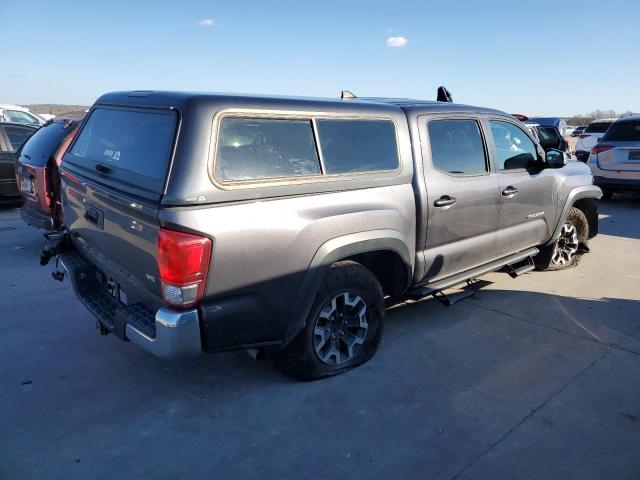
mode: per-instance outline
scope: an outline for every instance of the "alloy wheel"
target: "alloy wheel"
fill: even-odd
[[[558,240],[556,244],[552,258],[553,263],[558,266],[565,266],[570,264],[572,259],[577,252],[579,247],[577,231],[576,227],[572,223],[567,223],[562,226]]]
[[[355,292],[346,291],[337,294],[328,301],[319,312],[313,331],[313,342],[315,353],[322,362],[328,365],[339,365],[348,361],[358,354],[364,342],[368,330],[367,315],[367,305],[363,298]]]

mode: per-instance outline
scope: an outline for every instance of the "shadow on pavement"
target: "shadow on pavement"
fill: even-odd
[[[491,466],[515,475],[520,461],[532,462],[530,478],[545,478],[544,468],[570,469],[591,458],[594,440],[606,454],[589,463],[592,478],[613,478],[625,464],[619,456],[634,442],[635,425],[626,419],[640,417],[640,356],[629,352],[638,351],[639,301],[612,298],[578,299],[525,291],[494,290],[490,288],[448,308],[431,298],[389,309],[385,335],[380,351],[370,362],[344,375],[311,383],[294,382],[276,371],[270,362],[254,362],[242,351],[163,362],[112,336],[102,338],[93,330],[91,317],[68,297],[28,339],[25,329],[10,333],[18,324],[4,322],[0,353],[0,371],[3,384],[0,441],[4,451],[0,471],[16,477],[114,477],[119,475],[173,478],[194,476],[225,478],[314,478],[332,476],[347,478],[451,478],[470,467],[494,446],[510,447],[505,439],[530,417],[545,419],[546,412],[556,412],[520,442],[528,448],[508,451],[507,460]],[[616,357],[590,377],[586,373],[611,351],[625,356]],[[604,416],[602,432],[584,432],[584,423]],[[575,415],[563,415],[564,396]]]
[[[618,193],[613,196],[611,200],[606,201],[600,200],[598,203],[598,209],[601,216],[599,223],[599,233],[609,235],[636,239],[640,239],[640,195]],[[619,220],[620,217],[635,218],[638,220],[623,222]]]

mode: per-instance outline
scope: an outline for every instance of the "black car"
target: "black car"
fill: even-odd
[[[588,127],[584,126],[579,126],[578,128],[577,126],[571,134],[572,137],[576,137],[583,133],[586,129]]]
[[[16,182],[15,165],[19,150],[26,141],[39,127],[7,122],[0,122],[0,197],[8,197],[21,196]]]

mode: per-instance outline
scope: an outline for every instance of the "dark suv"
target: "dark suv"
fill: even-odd
[[[0,197],[20,197],[20,192],[16,180],[16,175],[15,164],[20,150],[22,146],[32,134],[36,131],[38,127],[8,122],[0,122]]]
[[[59,167],[62,157],[75,135],[83,117],[84,116],[61,116],[49,121],[30,137],[21,150],[16,167],[16,179],[22,195],[25,201],[21,210],[21,216],[26,223],[35,227],[49,230],[59,228],[62,224],[62,211],[60,199],[60,188]]]
[[[161,357],[244,348],[268,348],[284,371],[298,378],[311,379],[336,374],[363,363],[374,354],[382,338],[386,296],[426,296],[502,267],[515,276],[533,270],[572,268],[599,227],[595,199],[601,195],[586,164],[567,161],[562,151],[544,152],[520,121],[497,110],[448,103],[395,99],[315,99],[139,91],[106,94],[97,100],[62,162],[63,202],[68,235],[61,245],[61,259],[79,298],[97,319],[100,330],[128,340]]]

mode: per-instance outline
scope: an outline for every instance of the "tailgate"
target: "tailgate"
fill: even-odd
[[[618,145],[611,149],[599,153],[597,158],[599,167],[603,170],[626,172],[640,172],[640,143],[631,145]]]
[[[156,245],[159,231],[158,210],[174,144],[177,116],[175,112],[138,109],[94,108],[62,162],[62,194],[65,220],[73,243],[104,275],[104,281],[116,286],[117,292],[125,292],[119,299],[125,306],[141,300],[147,305],[162,306],[156,259]]]
[[[88,182],[64,171],[63,178],[63,193],[64,217],[74,246],[106,276],[105,281],[113,279],[124,291],[129,304],[141,299],[144,303],[156,306],[161,306],[161,297],[155,253],[159,227],[157,215],[157,208],[150,204],[143,204],[107,191],[99,186]]]

